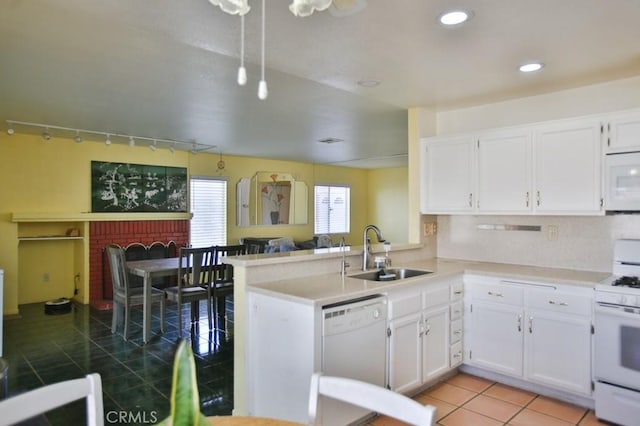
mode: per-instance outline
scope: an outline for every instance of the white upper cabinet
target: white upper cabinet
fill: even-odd
[[[603,214],[601,171],[602,158],[600,130],[600,121],[595,119],[565,121],[538,126],[535,131],[534,140],[535,211],[540,214]]]
[[[609,126],[599,117],[552,121],[454,136],[421,139],[420,178],[421,214],[530,214],[553,215],[604,215],[602,174],[603,150],[603,134]],[[640,148],[640,112],[637,116],[619,115],[618,121],[610,120],[611,138],[616,138],[616,142],[636,140]]]
[[[468,135],[463,137],[443,138],[424,140],[421,144],[421,178],[422,182],[421,189],[421,211],[435,213],[460,212],[472,212],[474,207],[473,193],[475,173],[475,158],[474,139]]]
[[[606,143],[605,148],[608,153],[623,152],[640,151],[640,111],[632,111],[609,115],[603,123],[603,132],[606,136]]]
[[[477,148],[478,172],[476,208],[481,212],[519,213],[532,211],[531,194],[532,183],[531,162],[531,135],[527,129],[517,129],[510,131],[484,135],[478,138]]]

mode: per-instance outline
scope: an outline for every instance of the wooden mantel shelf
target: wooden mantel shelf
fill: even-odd
[[[58,213],[43,213],[12,213],[12,222],[80,222],[103,221],[136,221],[167,220],[190,220],[192,217],[192,213],[88,213],[68,213],[64,212]]]

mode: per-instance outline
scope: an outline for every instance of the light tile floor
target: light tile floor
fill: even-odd
[[[608,424],[599,421],[591,410],[477,377],[461,373],[415,396],[414,399],[422,403],[433,405],[437,408],[437,425],[444,426],[565,426],[575,425],[588,426]],[[381,415],[370,422],[370,426],[393,426],[405,424]]]

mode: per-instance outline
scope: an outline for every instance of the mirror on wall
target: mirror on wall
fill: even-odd
[[[280,172],[258,172],[251,178],[242,178],[237,185],[237,226],[246,226],[295,225],[306,224],[308,220],[308,191],[305,183],[294,179],[293,174]]]

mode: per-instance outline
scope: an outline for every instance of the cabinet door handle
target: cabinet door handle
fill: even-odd
[[[504,297],[502,293],[496,292],[496,293],[489,291],[488,290],[488,295],[498,297]]]
[[[530,317],[529,320],[529,333],[532,333],[532,327],[533,321],[533,317]]]
[[[457,290],[459,291],[455,291],[454,294],[454,295],[458,295],[462,294],[462,290]]]
[[[526,198],[526,207],[529,207],[530,199],[530,194],[528,190],[526,193],[525,200]]]
[[[460,330],[455,330],[454,333],[455,335],[459,335],[463,332]]]
[[[522,315],[518,315],[517,328],[519,333],[520,332],[522,331]]]
[[[456,353],[452,356],[455,358],[460,358],[462,354],[461,353],[460,351]]]
[[[568,303],[564,302],[556,302],[552,300],[549,300],[549,304],[553,305],[564,306],[568,306]]]
[[[469,207],[473,207],[473,195],[471,192],[469,195]]]
[[[541,196],[540,191],[537,191],[537,206],[540,206],[541,204]]]

